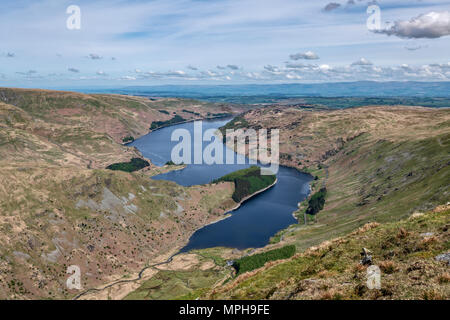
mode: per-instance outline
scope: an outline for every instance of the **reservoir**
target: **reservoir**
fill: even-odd
[[[281,230],[292,224],[298,223],[292,214],[297,208],[297,204],[306,198],[309,192],[309,184],[312,179],[310,175],[300,172],[296,169],[280,166],[277,175],[277,184],[271,188],[247,200],[236,210],[231,212],[232,215],[228,218],[206,226],[198,230],[193,234],[188,243],[180,252],[185,252],[195,249],[202,249],[220,246],[240,249],[251,248],[258,248],[267,245],[271,237]],[[248,159],[233,152],[236,160],[239,158],[247,164],[192,164],[181,170],[173,171],[153,177],[152,179],[172,181],[184,186],[206,184],[227,174],[250,166]],[[143,155],[157,165],[163,165],[171,159],[172,148],[180,142],[171,140],[172,132],[177,129],[187,129],[194,137],[194,122],[189,122],[159,129],[140,138],[128,145],[137,147]],[[218,129],[232,119],[203,120],[203,131],[210,129]],[[227,147],[222,144],[224,155]]]

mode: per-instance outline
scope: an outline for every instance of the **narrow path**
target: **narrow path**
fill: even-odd
[[[173,258],[180,253],[178,252],[171,256],[165,261],[161,262],[148,266],[144,267],[139,273],[137,278],[133,279],[122,280],[118,280],[105,286],[105,287],[97,289],[98,288],[92,288],[88,289],[74,297],[72,300],[77,300],[83,296],[89,293],[94,292],[99,292],[107,289],[119,284],[126,283],[135,282],[141,280],[144,272],[149,269],[152,268],[172,262]]]
[[[105,286],[105,287],[99,289],[95,288],[90,288],[74,297],[73,300],[77,300],[83,296],[89,293],[94,292],[99,292],[107,289],[119,284],[135,282],[141,280],[143,274],[147,269],[154,268],[158,266],[170,263],[174,257],[182,252],[179,251],[171,256],[165,261],[144,267],[139,273],[137,278],[133,279],[122,280],[118,280]],[[263,189],[256,192],[241,200],[238,206],[224,213],[227,214],[235,210],[241,206],[244,202],[258,194],[263,192],[271,188],[277,183],[278,179],[276,179],[273,184]],[[214,264],[216,264],[214,260]]]

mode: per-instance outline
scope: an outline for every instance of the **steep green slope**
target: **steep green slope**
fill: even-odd
[[[300,299],[357,298],[369,299],[384,298],[449,298],[448,275],[445,264],[434,261],[434,257],[449,250],[448,234],[449,216],[448,208],[437,213],[430,213],[417,220],[405,220],[415,212],[422,212],[450,202],[450,109],[435,109],[400,107],[371,107],[334,111],[307,111],[294,108],[277,106],[265,109],[249,111],[235,125],[240,128],[280,128],[280,143],[281,163],[295,167],[318,177],[312,182],[313,194],[326,186],[327,192],[323,209],[305,225],[303,217],[308,205],[308,201],[303,202],[296,214],[300,223],[280,232],[272,241],[278,245],[295,244],[299,252],[306,251],[297,258],[274,267],[266,266],[265,270],[247,273],[226,285],[216,287],[205,297],[232,299],[296,298]],[[357,264],[362,246],[371,249],[387,278],[386,286],[377,291],[366,290],[364,276],[365,269]],[[379,224],[383,224],[368,233],[364,232]],[[351,233],[361,226],[363,231]],[[321,244],[318,249],[307,249]],[[341,240],[328,241],[343,236]]]
[[[228,284],[216,287],[207,297],[214,299],[450,299],[450,276],[448,272],[448,261],[440,260],[441,255],[450,251],[450,208],[446,206],[425,214],[418,214],[399,222],[383,224],[371,223],[344,237],[325,242],[304,252],[286,261],[269,265],[252,273],[245,274]],[[360,264],[360,253],[363,247],[371,250],[374,264],[381,268],[381,288],[370,290],[366,287],[367,267]]]
[[[241,128],[244,122],[244,128],[280,128],[280,154],[291,157],[281,157],[281,163],[309,172],[319,179],[312,182],[313,194],[325,186],[327,190],[326,201],[323,209],[316,215],[314,224],[293,226],[278,236],[288,242],[293,242],[302,250],[328,239],[345,234],[370,221],[386,222],[401,219],[418,210],[428,210],[450,200],[450,109],[434,109],[406,107],[370,107],[332,111],[309,111],[286,107],[272,107],[246,112],[236,125]],[[299,220],[303,222],[303,213],[307,207],[307,200],[297,213]]]

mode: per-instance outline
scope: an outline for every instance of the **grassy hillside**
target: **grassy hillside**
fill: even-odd
[[[193,232],[205,224],[219,219],[224,212],[236,205],[231,198],[234,189],[231,183],[185,188],[169,182],[150,180],[150,176],[161,170],[152,165],[132,173],[104,169],[109,165],[119,163],[143,164],[142,155],[135,149],[122,145],[123,139],[132,136],[136,138],[148,132],[151,122],[168,119],[179,113],[190,120],[207,117],[208,113],[239,112],[235,107],[197,102],[192,100],[164,99],[153,101],[143,98],[114,95],[88,95],[66,92],[0,88],[0,299],[25,298],[70,298],[79,292],[66,289],[66,270],[69,265],[79,265],[82,273],[82,287],[86,289],[137,272],[153,259],[185,243]]]
[[[449,207],[408,220],[414,212],[424,212],[450,201],[450,109],[432,109],[413,107],[370,107],[341,110],[307,110],[294,107],[273,107],[246,112],[227,128],[280,128],[280,145],[281,163],[318,176],[312,183],[313,195],[325,187],[327,191],[323,208],[305,226],[303,216],[314,196],[304,202],[296,214],[301,222],[279,233],[273,240],[278,245],[295,244],[301,254],[288,262],[270,263],[262,270],[247,273],[223,286],[217,286],[204,297],[232,299],[355,299],[450,298],[446,263],[436,262],[433,257],[449,251],[448,233]],[[382,290],[368,291],[364,285],[365,268],[358,265],[359,253],[364,246],[373,251],[375,258],[386,278]]]
[[[448,271],[448,261],[440,261],[435,258],[450,250],[449,234],[450,218],[450,206],[444,206],[433,211],[423,214],[416,214],[402,221],[384,224],[370,223],[344,237],[325,242],[285,261],[268,264],[263,268],[243,275],[225,285],[217,286],[205,297],[215,299],[450,299],[450,275]],[[367,268],[359,263],[361,250],[364,247],[372,251],[373,263],[381,268],[381,289],[368,290],[365,284]]]
[[[295,254],[296,249],[294,245],[287,246],[248,256],[243,257],[238,259],[234,261],[233,266],[236,270],[237,274],[242,274],[264,266],[266,262],[279,260],[289,258]]]
[[[280,128],[280,147],[281,163],[310,173],[319,179],[312,181],[313,193],[325,186],[327,190],[325,206],[316,216],[314,224],[306,226],[296,226],[283,233],[284,241],[292,241],[302,250],[333,237],[343,235],[368,222],[374,221],[383,222],[394,221],[408,216],[416,210],[427,210],[450,200],[449,184],[450,178],[450,109],[433,109],[414,107],[370,107],[331,111],[313,111],[288,107],[273,107],[264,109],[252,110],[243,115],[237,126],[247,128]],[[297,214],[303,222],[303,213],[307,206],[306,201]]]

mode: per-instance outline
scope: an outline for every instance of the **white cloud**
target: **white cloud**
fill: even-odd
[[[332,11],[342,6],[341,5],[341,4],[334,2],[330,2],[332,3],[328,3],[323,9],[323,11],[328,12]]]
[[[264,69],[269,72],[273,73],[277,73],[281,71],[280,70],[277,66],[267,65],[263,67],[265,68]]]
[[[305,59],[308,60],[315,60],[319,59],[319,56],[315,53],[311,51],[308,51],[304,53],[299,53],[290,55],[290,59],[295,60]]]
[[[290,74],[286,74],[286,78],[290,80],[299,80],[303,78],[299,75],[296,74],[292,74],[288,73]]]
[[[229,64],[225,66],[217,65],[216,68],[220,70],[224,70],[228,69],[233,70],[239,70],[239,66],[231,64]]]
[[[324,72],[329,71],[331,70],[331,67],[330,66],[326,64],[323,64],[319,66],[319,69],[322,71],[326,71]]]
[[[94,53],[91,53],[88,55],[88,59],[89,58],[93,60],[99,60],[103,58],[103,57],[99,55]]]
[[[314,65],[307,65],[300,63],[286,63],[286,68],[293,69],[306,69],[316,66]]]
[[[401,38],[439,38],[445,36],[450,35],[450,11],[434,12],[434,11],[426,14],[422,14],[408,21],[396,21],[393,26],[382,30],[375,30],[374,32],[390,35],[394,35]]]
[[[239,66],[230,64],[226,66],[228,67],[226,68],[233,70],[238,70],[239,68]]]
[[[362,58],[357,61],[354,62],[350,65],[355,66],[368,66],[373,65],[373,63],[364,58]]]

